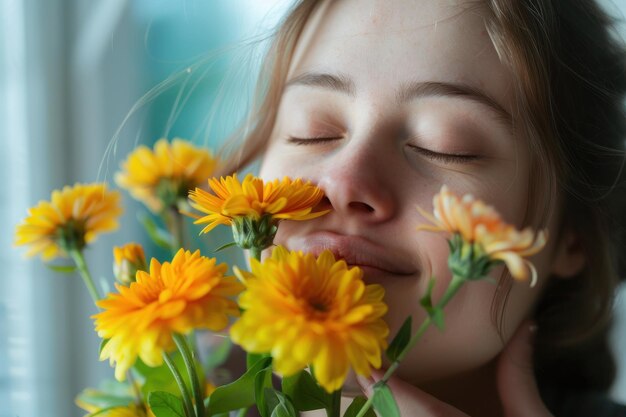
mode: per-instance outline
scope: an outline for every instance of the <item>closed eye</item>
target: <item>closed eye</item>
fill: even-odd
[[[343,139],[343,137],[313,137],[309,138],[293,137],[288,137],[287,140],[288,143],[296,145],[310,145],[323,144]]]
[[[467,163],[476,161],[481,159],[480,155],[469,154],[465,154],[443,153],[437,152],[424,148],[413,145],[407,145],[411,150],[429,159],[445,163]]]

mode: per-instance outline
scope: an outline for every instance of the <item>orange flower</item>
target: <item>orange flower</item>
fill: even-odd
[[[285,376],[292,375],[310,365],[314,367],[316,380],[330,393],[342,386],[350,366],[360,375],[370,376],[371,367],[380,368],[382,351],[386,346],[386,340],[389,330],[382,318],[388,307],[383,303],[384,289],[379,285],[364,285],[360,268],[349,268],[343,260],[336,261],[331,251],[325,251],[317,259],[313,255],[295,251],[289,252],[281,246],[274,249],[272,256],[263,262],[251,259],[251,273],[245,273],[247,290],[240,296],[240,305],[245,311],[242,316],[231,328],[231,339],[249,352],[271,353],[276,371]]]
[[[504,222],[496,210],[470,195],[460,198],[454,194],[444,185],[439,193],[433,198],[434,212],[434,217],[418,207],[420,214],[430,221],[431,225],[420,225],[417,230],[423,230],[459,234],[463,241],[471,245],[477,244],[479,249],[479,255],[483,255],[494,261],[501,261],[505,263],[512,276],[519,280],[527,280],[531,273],[531,286],[535,286],[537,275],[534,266],[524,258],[537,253],[546,245],[547,231],[540,231],[536,233],[530,228],[519,231],[513,226]]]
[[[173,333],[185,334],[196,328],[204,328],[216,331],[223,330],[228,324],[230,316],[239,316],[239,308],[231,298],[243,291],[243,287],[233,276],[223,276],[227,269],[225,264],[216,265],[215,259],[210,259],[200,256],[199,250],[193,253],[180,249],[171,262],[159,263],[156,259],[152,259],[149,272],[141,271],[137,272],[136,280],[127,287],[115,283],[118,293],[112,293],[96,304],[105,311],[93,316],[96,330],[102,339],[108,339],[101,352],[101,359],[109,358],[111,363],[116,363],[115,375],[118,380],[123,380],[126,372],[134,363],[138,355],[148,366],[157,366],[162,364],[162,353],[174,349]]]
[[[53,190],[50,201],[42,201],[36,206],[30,209],[28,217],[16,228],[15,239],[15,245],[27,245],[31,248],[27,253],[28,257],[40,253],[44,261],[60,256],[67,256],[70,249],[80,250],[95,239],[98,234],[116,229],[118,225],[117,219],[122,210],[119,204],[120,196],[117,191],[108,191],[106,184],[94,184],[76,184],[72,187],[66,186],[61,190]]]
[[[261,179],[250,174],[246,176],[241,183],[235,174],[232,176],[209,179],[208,183],[214,194],[208,192],[198,188],[190,193],[191,205],[207,215],[197,219],[196,224],[209,224],[201,231],[205,234],[220,224],[232,225],[233,219],[244,217],[258,220],[265,216],[269,216],[273,219],[306,220],[325,215],[328,211],[313,212],[313,208],[320,202],[324,195],[322,190],[308,182],[304,182],[300,179],[292,180],[286,177],[282,181],[276,180],[266,183]]]
[[[181,138],[176,138],[169,144],[166,139],[161,139],[154,144],[154,151],[145,146],[140,146],[131,153],[126,161],[122,163],[123,171],[116,174],[115,180],[119,186],[128,190],[133,197],[147,205],[154,212],[160,212],[167,207],[175,207],[179,199],[186,199],[189,191],[200,184],[213,174],[217,161],[208,150],[199,148]]]

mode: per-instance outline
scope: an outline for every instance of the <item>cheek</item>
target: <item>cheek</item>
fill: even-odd
[[[462,289],[445,310],[445,326],[442,331],[432,325],[407,357],[400,368],[400,377],[412,383],[417,384],[443,379],[481,368],[496,358],[505,346],[506,339],[502,339],[491,317],[491,307],[496,285],[486,282],[474,282]],[[425,315],[416,298],[413,317],[419,326]],[[506,319],[509,324],[520,319],[517,315],[507,315]]]
[[[444,378],[478,368],[488,363],[502,350],[503,344],[496,328],[491,319],[491,307],[496,285],[485,282],[473,282],[462,288],[444,310],[445,322],[443,331],[431,326],[413,351],[408,356],[401,371],[404,377],[410,381],[417,383]],[[413,317],[418,327],[426,315],[415,298]]]
[[[285,168],[282,160],[278,158],[274,158],[270,152],[263,157],[259,171],[259,176],[266,181],[284,176],[289,174],[285,172]]]
[[[496,294],[498,290],[506,291],[507,284],[499,287],[495,281],[500,279],[504,267],[499,267],[491,272],[492,281],[467,282],[444,309],[445,323],[444,331],[431,326],[400,367],[400,376],[409,381],[416,384],[437,380],[480,368],[496,358],[524,318],[528,317],[541,290],[540,286],[531,289],[527,282],[514,282],[504,306],[504,313],[493,309],[499,305],[495,300],[505,296]],[[425,318],[426,314],[420,302],[431,276],[435,277],[435,286],[433,292],[433,303],[439,299],[449,284],[451,276],[447,266],[448,247],[441,235],[423,234],[416,244],[420,247],[414,252],[426,254],[421,264],[425,267],[421,278],[411,286],[396,282],[385,284],[387,295],[386,300],[390,307],[387,319],[391,328],[391,334],[395,335],[403,321],[409,315],[413,316],[414,332]]]
[[[297,158],[292,149],[291,151],[275,144],[270,144],[268,148],[263,156],[259,170],[259,175],[262,179],[267,180],[279,179],[288,176],[292,178],[309,178],[308,172],[315,163],[315,159],[309,158],[302,160],[301,156]]]

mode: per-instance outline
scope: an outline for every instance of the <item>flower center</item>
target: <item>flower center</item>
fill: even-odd
[[[309,319],[312,320],[324,321],[328,320],[332,312],[332,301],[322,295],[313,295],[310,297],[306,297],[305,302],[308,312]]]
[[[329,310],[328,306],[323,302],[318,300],[314,300],[309,302],[310,307],[317,312],[324,313],[328,312]]]

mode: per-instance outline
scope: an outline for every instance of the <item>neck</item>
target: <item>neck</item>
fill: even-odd
[[[418,384],[419,388],[432,395],[442,401],[449,404],[470,415],[478,415],[486,417],[499,417],[503,415],[502,407],[499,398],[496,380],[496,371],[497,359],[492,361],[480,368],[445,379]]]

